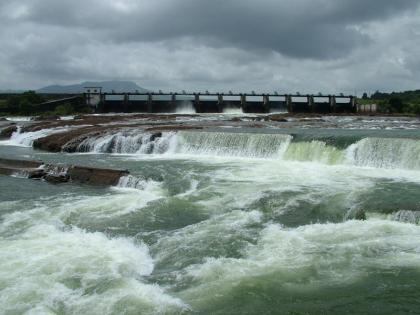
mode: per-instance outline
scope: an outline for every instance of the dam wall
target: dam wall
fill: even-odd
[[[256,113],[284,112],[295,113],[353,113],[357,112],[356,97],[352,96],[337,95],[287,95],[269,94],[199,93],[160,93],[101,93],[99,96],[100,102],[93,104],[87,103],[100,113],[117,112],[172,113],[184,112],[187,107],[191,113],[227,113],[231,112]],[[85,94],[85,99],[88,101],[95,98],[89,94]]]

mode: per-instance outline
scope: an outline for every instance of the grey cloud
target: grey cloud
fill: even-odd
[[[420,13],[418,0],[266,0],[262,1],[248,0],[83,0],[3,0],[0,5],[0,88],[38,87],[52,83],[68,83],[86,80],[126,79],[134,80],[148,88],[244,90],[326,92],[343,92],[352,93],[356,90],[415,88],[420,80],[418,53],[420,45]]]
[[[263,1],[239,0],[180,0],[176,1],[166,0],[157,1],[148,0],[140,2],[128,0],[111,2],[105,1],[77,1],[34,0],[27,2],[29,14],[24,18],[34,22],[73,27],[84,27],[98,32],[93,34],[118,43],[126,41],[157,41],[188,37],[192,37],[209,45],[231,45],[253,50],[271,50],[292,57],[322,59],[343,57],[356,47],[369,44],[370,38],[353,26],[379,19],[386,19],[407,10],[416,8],[419,4],[417,0],[372,0],[368,1],[356,0],[285,0],[281,1],[267,0]]]

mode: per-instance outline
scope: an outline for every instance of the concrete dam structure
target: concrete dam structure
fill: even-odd
[[[87,104],[95,108],[96,111],[104,113],[113,112],[174,113],[186,112],[191,113],[225,113],[242,111],[244,113],[263,113],[278,112],[301,113],[350,113],[357,112],[356,96],[334,95],[306,95],[295,94],[293,95],[267,94],[223,93],[185,93],[187,92],[177,93],[152,92],[146,93],[101,93],[99,88],[95,89],[87,89],[84,94]]]

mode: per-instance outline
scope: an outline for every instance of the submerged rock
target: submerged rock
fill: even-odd
[[[46,173],[44,169],[38,168],[40,169],[36,169],[29,171],[28,176],[29,179],[43,179],[45,177]]]
[[[278,114],[276,115],[271,115],[267,118],[269,118],[269,120],[279,122],[288,122],[288,120],[283,116],[285,115]]]
[[[48,174],[44,177],[45,181],[46,181],[50,183],[56,184],[69,182],[70,178],[67,174]]]
[[[355,214],[354,217],[355,220],[359,220],[364,221],[367,219],[366,216],[366,214],[364,210],[360,209],[358,209]]]
[[[358,220],[363,221],[367,220],[366,213],[363,209],[350,209],[347,213],[345,217],[346,220]]]

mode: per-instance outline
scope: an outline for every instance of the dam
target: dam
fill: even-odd
[[[84,95],[86,102],[89,106],[94,107],[95,111],[104,113],[111,112],[118,112],[173,113],[187,111],[190,113],[222,113],[238,111],[244,113],[263,113],[278,112],[301,113],[352,113],[357,112],[357,108],[356,97],[351,95],[320,95],[280,94],[276,93],[272,94],[242,93],[220,93],[200,92],[188,93],[184,91],[180,93],[151,92],[145,93],[102,93],[100,88],[86,88]]]

